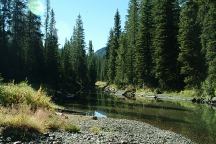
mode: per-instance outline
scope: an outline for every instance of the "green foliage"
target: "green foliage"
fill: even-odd
[[[127,83],[131,84],[135,84],[136,79],[135,68],[136,45],[138,29],[138,0],[130,0],[129,5],[128,14],[125,28],[126,30],[127,39],[128,45],[126,56],[127,61],[126,62],[126,67]]]
[[[28,47],[27,52],[27,63],[26,61],[27,67],[26,69],[28,77],[31,82],[43,82],[44,76],[43,78],[44,68],[44,55],[42,38],[42,34],[40,29],[41,25],[41,23],[40,18],[29,11],[27,15],[27,43]]]
[[[202,36],[201,34],[203,50],[205,52],[205,56],[207,67],[207,78],[204,84],[205,94],[206,92],[207,96],[212,97],[216,96],[215,94],[216,82],[216,50],[215,52],[216,44],[216,26],[215,28],[216,22],[216,2],[214,1],[210,1],[208,4],[209,9],[205,16],[203,23]]]
[[[194,2],[192,1],[188,1],[182,8],[180,19],[180,22],[179,37],[178,37],[180,45],[180,51],[178,59],[181,65],[181,73],[184,77],[184,81],[186,85],[187,88],[196,88],[200,87],[200,85],[204,78],[204,66],[205,68],[204,62],[205,62],[203,57],[202,56],[201,52],[200,31],[200,26],[198,22],[197,21],[198,5]]]
[[[125,33],[122,33],[121,37],[120,38],[120,46],[118,50],[116,64],[116,72],[115,83],[117,83],[119,85],[123,85],[127,84],[126,69],[126,60],[127,44],[127,38]]]
[[[72,133],[79,133],[80,132],[80,128],[78,126],[71,124],[67,124],[64,129],[65,129],[65,131]]]
[[[60,70],[59,71],[60,65],[60,61],[59,57],[58,44],[57,30],[55,26],[55,24],[56,24],[54,11],[52,9],[51,14],[51,18],[49,26],[49,31],[47,39],[46,48],[47,48],[46,55],[46,75],[47,83],[54,87],[55,88],[57,88],[57,84],[59,80],[59,76]]]
[[[109,52],[107,62],[108,67],[107,68],[107,75],[108,81],[112,83],[115,77],[115,62],[116,56],[115,58],[116,54],[115,48],[114,45],[115,47],[114,42],[114,31],[112,30],[111,29],[108,43],[108,47],[107,45]]]
[[[97,73],[96,66],[96,57],[94,53],[92,41],[89,41],[89,51],[87,59],[88,69],[88,75],[89,83],[89,87],[94,87],[96,82]]]
[[[179,6],[176,0],[172,0],[166,1],[155,0],[154,3],[154,10],[153,14],[154,20],[154,28],[155,30],[153,39],[154,53],[155,71],[156,79],[157,77],[159,83],[159,87],[163,89],[170,89],[177,88],[179,84],[178,75],[177,63],[178,49],[177,37],[178,29],[178,28]]]
[[[109,40],[107,45],[108,49],[107,61],[108,65],[107,70],[107,77],[109,81],[109,82],[113,83],[115,80],[117,68],[116,69],[117,54],[118,56],[120,38],[121,32],[121,23],[119,11],[117,9],[117,11],[114,18],[114,26],[113,30],[110,31],[110,33]]]
[[[2,105],[9,106],[21,104],[24,104],[31,105],[32,108],[36,108],[40,107],[50,109],[52,109],[56,106],[51,102],[51,98],[47,96],[43,90],[40,88],[37,92],[26,83],[24,81],[23,83],[17,84],[12,83],[0,85],[0,102]]]
[[[141,86],[144,84],[149,86],[152,85],[153,80],[152,82],[153,77],[152,73],[153,69],[152,52],[152,33],[153,35],[152,24],[153,20],[152,15],[152,1],[150,0],[144,0],[146,1],[142,1],[141,5],[139,27],[138,36],[136,46],[137,49],[136,54],[136,67],[137,83],[140,87]]]

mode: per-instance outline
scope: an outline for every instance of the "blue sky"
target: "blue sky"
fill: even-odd
[[[110,29],[114,24],[114,16],[117,9],[119,9],[119,11],[121,15],[122,26],[124,26],[125,18],[127,13],[128,5],[128,1],[130,0],[50,0],[51,2],[51,6],[54,10],[56,15],[56,26],[58,30],[59,42],[60,44],[64,44],[66,38],[70,38],[72,34],[73,28],[78,14],[81,14],[83,20],[86,38],[86,44],[88,44],[88,41],[91,40],[93,41],[94,49],[96,50],[101,48],[105,46],[107,41]]]

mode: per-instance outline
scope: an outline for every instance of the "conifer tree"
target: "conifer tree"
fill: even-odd
[[[107,46],[109,51],[108,58],[107,63],[108,61],[107,73],[107,77],[109,82],[112,83],[113,83],[113,81],[115,77],[115,67],[116,55],[115,46],[115,42],[114,31],[111,30],[110,35],[109,41],[108,42],[108,46]]]
[[[184,81],[186,85],[187,88],[198,88],[203,80],[204,76],[204,69],[205,65],[204,64],[204,60],[202,57],[201,51],[200,30],[200,26],[198,22],[197,23],[198,6],[196,2],[192,0],[187,2],[183,5],[180,17],[179,38],[178,36],[180,47],[180,51],[178,59],[181,65],[181,73],[184,77]]]
[[[47,58],[46,65],[46,73],[47,83],[52,86],[52,87],[57,88],[58,84],[59,76],[59,68],[60,64],[59,59],[58,42],[57,30],[55,26],[56,22],[55,19],[55,15],[53,10],[51,10],[51,18],[49,26],[49,31],[47,41],[47,47],[46,60]]]
[[[88,53],[88,57],[87,61],[88,65],[88,73],[89,85],[90,87],[94,87],[94,86],[96,82],[97,73],[96,68],[96,61],[94,53],[92,41],[89,41]]]
[[[156,77],[158,80],[160,88],[165,89],[172,89],[178,87],[179,87],[178,80],[179,82],[178,73],[178,68],[177,64],[178,50],[177,36],[178,30],[179,8],[179,6],[177,0],[168,0],[170,1],[164,0],[155,0],[154,3],[154,10],[153,14],[154,22],[154,28],[155,30],[153,40],[154,52],[155,72]]]
[[[45,49],[44,50],[45,56],[47,52],[47,42],[49,30],[50,16],[50,0],[46,0],[46,7],[45,18],[44,29],[45,27],[44,41],[44,45]]]
[[[123,85],[127,84],[126,71],[126,60],[127,44],[127,37],[125,33],[122,33],[120,40],[120,46],[118,52],[118,54],[116,62],[116,73],[115,82],[119,85]]]
[[[127,70],[126,71],[127,75],[128,83],[133,84],[135,84],[136,78],[135,72],[135,68],[136,46],[137,37],[138,29],[138,9],[138,0],[130,0],[129,4],[129,8],[128,13],[126,24],[126,31],[128,44],[127,57],[126,66]]]
[[[44,60],[43,47],[42,36],[43,36],[40,29],[41,27],[41,22],[40,17],[39,17],[35,15],[31,12],[29,10],[27,17],[27,43],[28,47],[27,54],[27,74],[30,80],[34,82],[44,82],[41,80],[45,79],[43,78],[44,68]]]
[[[81,15],[78,15],[78,17],[76,21],[76,25],[74,29],[74,32],[72,38],[72,47],[73,59],[72,59],[74,70],[76,77],[76,83],[77,83],[79,88],[77,89],[81,90],[84,89],[87,85],[87,64],[86,60],[85,45],[85,36],[84,32],[83,23],[81,17]]]
[[[152,1],[150,0],[143,0],[141,3],[141,11],[140,9],[141,14],[139,22],[139,28],[137,42],[136,61],[136,67],[137,83],[140,87],[141,86],[144,84],[148,86],[151,86],[153,81],[152,68],[153,63],[152,60],[152,34],[153,36],[152,29]]]
[[[10,63],[10,69],[9,67],[10,78],[13,78],[18,81],[25,79],[26,73],[26,56],[27,50],[26,31],[26,16],[25,12],[26,8],[26,1],[24,0],[14,0],[12,4],[13,7],[12,12],[12,45],[10,51],[10,58],[11,56]]]
[[[2,73],[3,77],[6,78],[7,78],[8,74],[8,60],[9,54],[8,56],[9,43],[9,39],[11,23],[11,7],[12,5],[11,0],[0,0],[0,73]]]
[[[207,65],[207,78],[204,84],[204,93],[209,96],[212,97],[216,96],[215,92],[216,88],[216,48],[216,26],[215,28],[216,22],[216,2],[212,0],[209,0],[208,3],[208,11],[205,15],[205,18],[203,22],[203,26],[201,38],[202,38],[202,43],[203,51],[205,51],[205,57]]]
[[[105,63],[104,72],[104,76],[106,81],[109,81],[109,76],[110,78],[109,73],[109,65],[110,51],[111,44],[113,40],[113,34],[114,36],[113,31],[113,29],[111,29],[109,33],[108,41],[106,47]]]
[[[109,82],[113,83],[115,81],[116,73],[116,60],[117,54],[119,47],[119,41],[121,33],[121,23],[119,11],[117,9],[117,11],[115,15],[114,20],[113,37],[111,38],[109,49],[109,54],[108,67],[109,65],[108,70],[108,74]]]

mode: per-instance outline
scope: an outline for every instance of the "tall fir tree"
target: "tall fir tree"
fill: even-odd
[[[27,15],[27,43],[28,47],[27,54],[27,74],[30,81],[37,82],[41,83],[44,78],[43,76],[44,70],[44,53],[43,47],[42,36],[43,36],[40,29],[41,29],[41,18],[35,15],[31,12],[29,11]]]
[[[116,60],[117,54],[119,47],[119,41],[121,33],[121,23],[119,11],[117,9],[117,11],[114,18],[114,24],[113,33],[113,37],[110,42],[109,51],[108,69],[108,74],[109,82],[113,83],[115,82],[116,70]]]
[[[113,37],[114,33],[113,35],[113,29],[111,29],[109,33],[108,42],[107,40],[106,48],[105,63],[104,72],[104,76],[106,81],[109,81],[108,70],[109,72],[109,62],[110,52],[111,42],[113,41]]]
[[[197,19],[198,10],[199,8],[197,4],[194,0],[190,0],[183,5],[182,8],[180,16],[179,33],[179,38],[178,36],[180,47],[180,51],[178,59],[180,63],[181,71],[182,76],[183,74],[184,80],[185,85],[186,83],[186,88],[199,88],[201,83],[205,77],[205,70],[204,72],[205,65],[204,60],[201,53],[201,46],[200,35],[201,29]]]
[[[46,1],[46,7],[45,16],[44,29],[45,27],[44,32],[45,30],[44,39],[44,48],[45,46],[44,50],[45,56],[47,52],[47,42],[49,33],[49,29],[50,17],[50,0],[46,0],[45,3]]]
[[[11,31],[11,11],[12,1],[10,0],[0,0],[0,73],[2,73],[3,77],[6,78],[7,78],[8,74],[8,63],[9,57],[8,53],[9,47],[9,38]]]
[[[208,0],[208,11],[205,15],[205,18],[203,22],[203,26],[201,38],[202,40],[202,46],[203,50],[205,53],[205,57],[207,65],[207,78],[204,84],[204,93],[209,96],[212,97],[216,96],[215,92],[216,90],[216,49],[216,26],[215,28],[216,22],[216,1],[212,0]]]
[[[10,57],[11,57],[10,61],[10,65],[9,72],[10,78],[13,78],[18,81],[25,79],[26,73],[26,58],[27,50],[26,31],[26,12],[25,14],[26,8],[26,1],[24,0],[14,0],[12,4],[13,5],[12,14],[12,45],[9,52],[10,52]]]
[[[88,63],[88,73],[89,87],[93,87],[93,89],[96,82],[97,73],[96,68],[96,58],[94,52],[93,45],[92,41],[89,41],[88,54],[87,65]]]
[[[139,24],[139,28],[137,41],[136,46],[137,46],[136,57],[136,67],[137,83],[139,86],[143,86],[143,84],[147,85],[148,86],[152,86],[154,77],[152,73],[153,66],[152,57],[152,38],[153,32],[152,26],[153,22],[152,13],[152,0],[143,0],[141,3],[140,17]]]
[[[154,53],[155,71],[156,79],[157,77],[159,83],[159,87],[162,89],[171,89],[176,88],[180,86],[179,84],[177,59],[179,50],[178,48],[179,48],[177,40],[178,29],[179,13],[179,5],[177,0],[168,0],[170,1],[164,0],[155,0],[154,3],[154,10],[153,14],[154,20],[154,28],[155,30],[153,39]]]
[[[126,31],[128,44],[127,57],[126,65],[127,71],[126,70],[128,82],[126,83],[134,84],[136,83],[135,64],[136,54],[135,56],[136,51],[136,47],[138,32],[138,18],[139,20],[138,13],[139,9],[138,0],[130,0],[126,24]]]
[[[128,47],[127,42],[127,37],[125,33],[122,33],[120,39],[120,46],[118,52],[116,63],[116,75],[115,80],[116,84],[121,85],[125,85],[127,84],[126,69],[126,59],[127,45]]]
[[[107,68],[107,75],[108,81],[109,83],[113,83],[113,81],[115,77],[115,63],[116,57],[115,44],[114,31],[111,30],[110,33],[110,35],[107,47],[109,51],[108,53],[110,54],[108,54],[107,65],[108,65]]]
[[[49,26],[49,31],[47,40],[47,44],[46,63],[46,75],[47,83],[51,86],[56,89],[58,87],[59,75],[59,69],[60,65],[59,58],[58,41],[57,30],[55,26],[56,22],[55,19],[55,15],[53,10],[51,10],[51,18]]]
[[[78,15],[78,17],[76,21],[76,25],[74,29],[74,33],[72,39],[73,61],[72,59],[75,74],[76,76],[76,82],[78,85],[78,89],[81,90],[86,88],[87,84],[87,64],[86,60],[85,45],[85,36],[84,32],[83,23],[81,16],[82,15]]]

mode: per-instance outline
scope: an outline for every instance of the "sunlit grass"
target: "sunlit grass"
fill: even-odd
[[[107,82],[97,81],[95,85],[99,88],[104,88],[107,84]]]
[[[56,107],[56,105],[51,102],[51,97],[47,96],[45,92],[44,92],[41,87],[40,89],[36,91],[30,86],[25,82],[23,82],[19,84],[10,83],[8,84],[4,84],[0,85],[0,103],[5,106],[10,106],[18,104],[22,104],[31,105],[32,108],[42,107],[43,108],[52,109]]]
[[[3,106],[0,106],[0,128],[2,128],[2,135],[6,137],[10,136],[14,140],[26,139],[40,135],[51,130],[54,131],[59,131],[78,132],[79,128],[76,126],[71,124],[69,119],[65,116],[57,114],[55,110],[58,106],[51,102],[51,98],[47,96],[45,92],[41,88],[36,91],[26,83],[22,83],[18,84],[11,83],[9,84],[0,84],[0,104]]]

